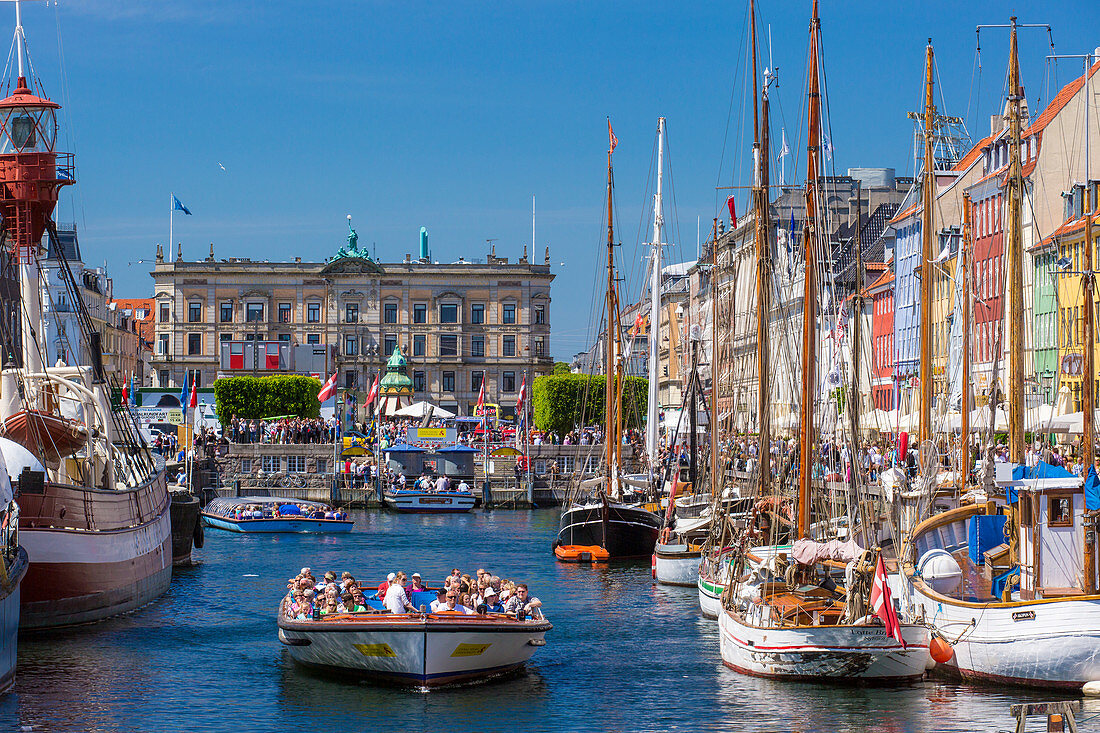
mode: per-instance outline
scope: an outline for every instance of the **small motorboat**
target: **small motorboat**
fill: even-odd
[[[278,614],[278,637],[294,661],[302,665],[346,674],[350,672],[372,681],[416,687],[435,687],[459,683],[479,682],[520,671],[538,648],[545,645],[545,635],[553,626],[544,619],[521,619],[503,614],[430,613],[394,614],[374,608],[362,613],[334,614],[308,620],[295,620],[287,617],[288,599],[284,599]],[[410,603],[424,609],[435,593],[413,593]]]
[[[605,549],[597,545],[582,546],[578,545],[559,545],[554,548],[555,557],[561,562],[578,563],[599,563],[608,562],[611,554]]]
[[[2,431],[5,436],[36,453],[40,453],[48,460],[56,460],[70,455],[85,445],[88,439],[87,429],[83,424],[57,414],[33,409],[23,409],[9,417],[2,423]]]
[[[464,491],[452,491],[432,492],[409,489],[402,489],[384,492],[384,501],[387,506],[401,513],[451,513],[466,512],[473,508],[475,503],[475,497],[472,492]]]
[[[321,533],[350,533],[354,524],[345,514],[319,502],[283,499],[278,497],[237,497],[213,499],[202,512],[202,520],[208,527],[243,533],[293,533],[298,532]]]

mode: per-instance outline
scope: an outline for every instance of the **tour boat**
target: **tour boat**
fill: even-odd
[[[0,513],[0,694],[10,689],[15,680],[20,612],[21,583],[29,564],[27,553],[19,544],[18,520],[19,508],[13,500],[6,470],[0,460],[0,471],[5,472],[0,478],[0,496],[6,503]]]
[[[466,491],[450,491],[432,492],[409,489],[403,489],[384,492],[384,501],[387,506],[400,513],[457,513],[470,511],[475,505],[475,497],[473,493]]]
[[[354,522],[325,504],[317,502],[269,497],[235,497],[231,498],[218,498],[211,501],[202,512],[203,523],[213,528],[243,533],[351,533]],[[334,518],[337,513],[341,518]]]
[[[544,619],[519,620],[504,614],[417,613],[397,614],[374,610],[363,613],[329,615],[316,620],[294,620],[286,618],[285,598],[278,617],[279,641],[286,646],[291,659],[302,665],[346,674],[351,673],[379,682],[418,687],[434,687],[459,683],[480,682],[521,670],[538,648],[545,645],[545,636],[553,627]],[[421,601],[415,598],[411,601],[417,606]]]

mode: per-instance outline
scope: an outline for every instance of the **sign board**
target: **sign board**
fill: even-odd
[[[139,425],[149,425],[159,423],[177,425],[183,425],[183,414],[181,408],[143,407],[134,408]]]
[[[453,427],[411,427],[408,431],[408,442],[415,444],[420,443],[443,444],[452,444],[456,442],[457,438],[457,429]]]

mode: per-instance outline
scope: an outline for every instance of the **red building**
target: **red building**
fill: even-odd
[[[895,360],[894,349],[894,272],[888,268],[877,280],[865,289],[865,296],[872,300],[871,369],[871,398],[875,409],[890,410],[896,407],[893,373]]]

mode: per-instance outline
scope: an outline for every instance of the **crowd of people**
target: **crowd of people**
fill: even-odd
[[[251,444],[308,444],[331,443],[333,432],[337,427],[334,419],[326,420],[322,418],[287,418],[263,420],[240,418],[234,415],[223,429],[223,435],[228,432],[228,440],[234,443]]]
[[[285,611],[287,618],[298,620],[315,620],[329,615],[373,612],[401,614],[408,613],[457,614],[506,614],[521,620],[528,618],[543,619],[542,602],[529,594],[527,585],[494,575],[480,567],[475,575],[465,574],[456,568],[443,580],[442,587],[431,589],[424,585],[421,574],[414,572],[410,577],[402,570],[391,572],[376,588],[365,588],[347,570],[338,576],[334,571],[327,571],[319,582],[308,567],[304,567],[296,576],[288,580],[288,593]],[[433,592],[436,598],[428,604],[414,605],[414,594]]]
[[[288,501],[282,503],[237,505],[232,516],[233,520],[270,519],[288,518],[293,519],[307,519],[346,520],[348,516],[345,511],[327,506],[313,506],[305,504],[295,504]]]

